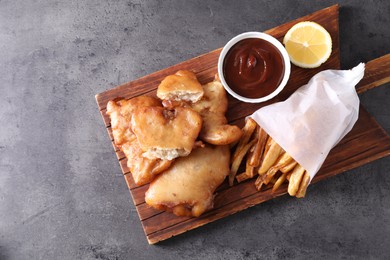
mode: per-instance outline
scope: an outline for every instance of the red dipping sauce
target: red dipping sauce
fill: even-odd
[[[231,47],[224,58],[223,65],[223,74],[226,82],[232,90],[241,96],[249,98],[259,98],[264,97],[270,94],[278,87],[282,80],[284,75],[285,66],[282,54],[280,52],[274,45],[267,41],[259,38],[248,38],[240,41]]]

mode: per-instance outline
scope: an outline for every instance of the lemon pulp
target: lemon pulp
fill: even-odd
[[[318,67],[327,60],[330,56],[332,49],[332,42],[330,34],[320,25],[314,22],[300,22],[292,27],[286,34],[283,41],[292,63],[300,67],[307,68],[314,68]]]

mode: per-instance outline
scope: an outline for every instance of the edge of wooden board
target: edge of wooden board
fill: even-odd
[[[218,57],[221,48],[172,66],[142,77],[133,81],[122,84],[112,89],[107,90],[95,95],[95,98],[104,122],[106,122],[105,115],[105,102],[110,99],[118,98],[116,93],[120,92],[125,93],[131,97],[147,93],[151,93],[156,89],[158,84],[155,85],[154,89],[149,87],[144,89],[143,86],[150,85],[150,81],[158,82],[162,76],[161,74],[171,74],[179,69],[193,69],[192,65],[198,63],[207,56]],[[147,234],[140,215],[139,214],[147,240],[151,244],[161,241],[214,221],[265,201],[286,193],[286,187],[267,199],[246,205],[243,209],[236,208],[231,212],[224,215],[218,214],[206,220],[200,224],[189,227],[184,223],[192,220],[189,219],[169,227],[149,234]],[[325,15],[329,12],[332,16],[336,14],[337,28],[336,42],[337,50],[331,55],[337,55],[336,60],[332,65],[334,69],[340,68],[340,61],[339,38],[338,31],[339,23],[338,14],[340,5],[336,4],[305,16],[278,26],[265,32],[271,34],[277,38],[284,37],[283,33],[276,34],[275,30],[285,27],[286,31],[294,24],[303,20],[309,20],[311,16],[320,14]],[[369,161],[365,160],[359,165],[355,164],[348,165],[339,171],[314,180],[313,183],[318,181],[356,167],[376,159],[381,158],[389,154],[388,148],[384,153],[373,155]],[[209,66],[194,72],[202,75],[199,80],[204,84],[210,77],[210,70],[215,68],[215,64],[211,63],[206,63]],[[132,197],[134,202],[134,195],[131,190],[134,188],[134,182],[129,174],[125,174],[124,176],[129,188]],[[384,82],[380,77],[384,75],[379,75],[376,79],[376,83],[367,87],[361,88],[361,92],[365,91]],[[212,214],[213,210],[205,213],[201,218],[206,218],[208,214]],[[108,124],[105,123],[110,138],[111,130]],[[124,161],[121,161],[121,167],[123,174],[126,169],[123,165]],[[171,229],[176,229],[176,232],[166,232]],[[120,162],[120,156],[117,152],[118,159]],[[270,102],[278,101],[277,99]],[[253,194],[248,197],[257,195]],[[116,150],[115,144],[113,147]],[[136,206],[139,215],[138,207]],[[180,227],[181,229],[177,232]]]

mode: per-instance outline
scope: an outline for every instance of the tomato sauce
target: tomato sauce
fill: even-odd
[[[241,96],[249,98],[260,98],[268,95],[274,91],[279,85],[283,79],[285,67],[282,54],[280,52],[274,45],[265,40],[257,38],[249,38],[240,41],[237,43],[229,50],[224,59],[223,70],[224,77],[227,83],[232,90]]]

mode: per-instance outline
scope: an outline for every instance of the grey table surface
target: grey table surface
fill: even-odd
[[[0,259],[278,259],[338,259],[343,258],[366,259],[389,259],[390,250],[390,158],[382,159],[310,186],[307,197],[301,200],[284,196],[152,246],[147,244],[142,228],[95,102],[94,95],[110,88],[223,46],[232,37],[244,31],[262,31],[334,4],[336,1],[89,1],[22,1],[0,0]],[[341,66],[347,69],[362,61],[366,62],[390,52],[390,1],[341,1],[340,20]],[[390,130],[389,91],[388,84],[360,95],[361,102],[386,130]]]

